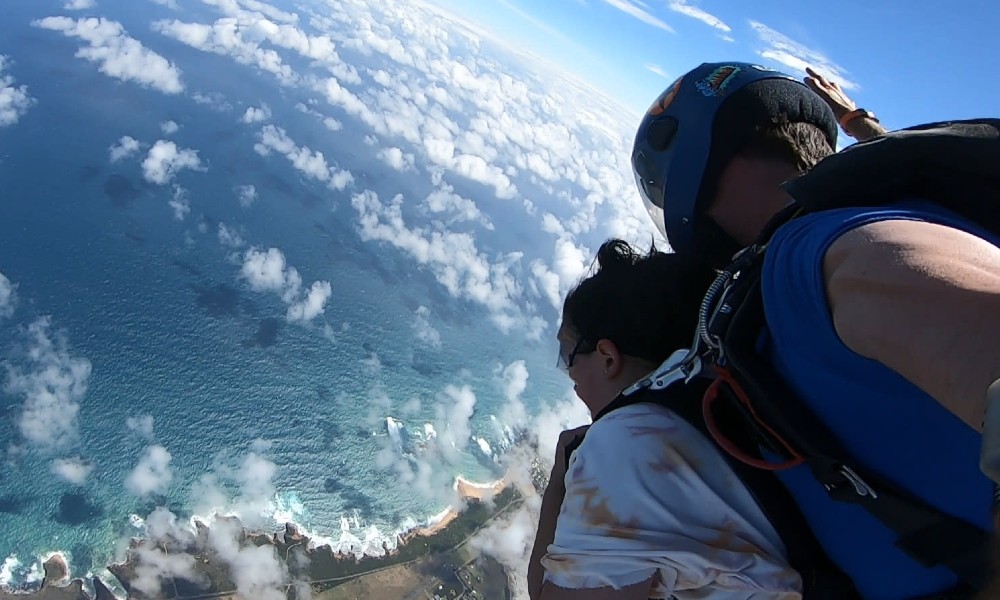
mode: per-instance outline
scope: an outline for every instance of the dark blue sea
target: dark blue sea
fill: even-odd
[[[98,0],[88,8],[68,10],[62,1],[5,2],[0,19],[0,114],[15,115],[0,127],[0,531],[0,583],[18,587],[37,579],[42,558],[56,550],[67,555],[74,576],[103,573],[158,506],[184,519],[217,511],[238,513],[251,525],[270,529],[289,519],[346,551],[372,551],[453,503],[452,479],[495,480],[509,469],[508,449],[519,435],[551,447],[556,426],[573,400],[570,382],[555,366],[559,303],[605,237],[614,234],[648,242],[650,233],[632,190],[626,154],[633,117],[592,90],[431,6],[416,2],[233,2]]]

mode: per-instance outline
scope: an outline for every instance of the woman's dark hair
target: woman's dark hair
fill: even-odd
[[[563,308],[563,324],[585,341],[595,343],[601,339],[611,339],[622,353],[659,365],[674,351],[691,344],[697,324],[698,310],[702,297],[714,278],[710,268],[674,254],[657,251],[655,245],[643,256],[622,239],[609,239],[599,248],[596,259],[597,271],[584,279],[567,295]]]

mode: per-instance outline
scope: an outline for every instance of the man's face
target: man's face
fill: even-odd
[[[711,219],[741,246],[748,246],[754,242],[762,229],[774,215],[787,205],[790,199],[779,184],[799,174],[795,168],[782,163],[761,159],[748,158],[736,155],[721,172],[715,195],[705,214]]]

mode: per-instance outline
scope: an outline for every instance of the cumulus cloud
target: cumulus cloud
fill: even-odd
[[[173,478],[169,464],[172,458],[166,448],[160,445],[150,445],[146,450],[136,466],[125,479],[125,487],[131,493],[139,497],[146,497],[152,494],[162,494],[166,492]]]
[[[522,427],[528,423],[528,413],[521,397],[527,387],[529,375],[525,361],[517,360],[501,368],[495,373],[501,384],[505,401],[502,417],[502,421],[506,424],[513,427]]]
[[[508,331],[516,325],[528,326],[530,337],[537,338],[543,325],[540,321],[525,322],[516,309],[516,299],[520,298],[523,290],[512,272],[512,266],[521,258],[519,253],[511,253],[500,263],[492,263],[480,253],[471,234],[429,228],[407,227],[402,215],[402,195],[397,195],[387,204],[382,203],[375,192],[366,190],[352,197],[352,204],[358,213],[361,238],[367,240],[378,240],[389,243],[406,252],[419,262],[431,269],[437,279],[452,295],[479,303],[490,309],[493,321],[503,330]]]
[[[470,421],[473,415],[476,402],[476,397],[472,389],[467,385],[460,386],[448,385],[443,391],[441,402],[437,407],[438,436],[447,455],[457,456],[454,453],[464,450],[471,436]]]
[[[110,162],[114,163],[133,155],[140,149],[140,142],[132,137],[126,135],[121,137],[118,142],[109,147]]]
[[[394,169],[400,171],[404,171],[413,170],[414,166],[414,155],[411,153],[405,153],[400,149],[396,147],[390,147],[388,148],[382,148],[377,151],[376,156],[385,163]]]
[[[196,150],[185,148],[179,148],[174,142],[165,140],[158,140],[150,149],[142,164],[143,176],[148,182],[164,185],[173,179],[180,170],[187,169],[201,171],[205,170],[202,166],[201,161]]]
[[[308,322],[324,312],[326,304],[332,294],[332,287],[328,281],[314,281],[308,290],[303,294],[301,276],[296,268],[287,264],[284,254],[278,248],[270,248],[266,251],[251,247],[245,252],[241,269],[241,277],[246,280],[254,291],[263,292],[268,291],[277,293],[288,306],[285,318],[291,322]]]
[[[71,356],[65,335],[51,331],[51,318],[42,316],[27,327],[28,342],[25,350],[25,365],[17,365],[5,360],[7,375],[5,390],[8,394],[23,397],[24,401],[17,419],[18,429],[26,441],[44,449],[55,449],[72,444],[78,438],[77,418],[80,408],[80,403],[86,392],[92,366],[88,359]]]
[[[201,477],[191,491],[191,503],[198,514],[210,514],[214,512],[229,514],[237,514],[249,528],[258,528],[274,524],[268,521],[274,513],[274,502],[275,489],[273,480],[278,468],[268,457],[271,443],[262,439],[256,439],[243,457],[225,453],[216,457],[210,471]]]
[[[131,416],[126,419],[126,427],[137,434],[146,439],[152,439],[154,434],[154,418],[150,415],[143,415],[139,416]]]
[[[16,308],[18,300],[16,290],[17,286],[10,281],[1,271],[0,274],[0,319],[12,316]]]
[[[286,156],[295,168],[312,178],[328,184],[332,189],[343,190],[354,180],[353,175],[348,171],[329,166],[322,152],[314,151],[304,146],[300,147],[289,137],[284,129],[267,124],[260,132],[259,136],[260,142],[253,147],[257,153],[263,156],[269,155],[271,151],[276,151]]]
[[[412,325],[416,338],[427,345],[437,348],[441,347],[441,337],[439,332],[431,324],[429,320],[430,316],[430,309],[425,306],[419,306],[415,312],[415,318]]]
[[[514,511],[503,518],[493,520],[469,540],[469,545],[483,554],[492,557],[505,567],[512,590],[514,598],[527,598],[527,569],[531,551],[534,543],[540,509],[540,498],[535,496],[527,498],[519,510]]]
[[[680,14],[693,18],[707,25],[725,33],[731,32],[731,27],[717,17],[696,6],[690,4],[684,0],[672,0],[668,5],[669,9]]]
[[[93,463],[78,457],[52,460],[51,469],[54,474],[65,481],[75,485],[82,485],[94,469]]]
[[[190,212],[190,203],[187,190],[175,184],[172,197],[168,203],[173,211],[175,220],[182,221]]]
[[[479,222],[485,230],[494,230],[492,222],[484,215],[473,201],[454,192],[451,186],[445,184],[430,193],[425,199],[425,205],[431,213],[447,215],[454,222],[467,221]]]
[[[241,535],[239,524],[231,521],[215,521],[209,533],[209,542],[219,558],[227,564],[240,597],[262,600],[285,600],[289,574],[285,562],[278,557],[276,546],[269,544],[260,546],[240,543]]]
[[[286,315],[287,320],[291,322],[306,322],[310,321],[317,316],[325,312],[325,306],[332,294],[332,287],[330,283],[326,281],[316,281],[311,285],[309,290],[302,299],[289,305]]]
[[[271,110],[267,104],[262,104],[260,108],[254,107],[248,107],[242,116],[241,121],[248,124],[260,122],[269,120],[271,117]]]
[[[238,196],[240,206],[246,208],[250,207],[256,200],[258,196],[256,188],[254,185],[243,185],[235,187],[235,190]]]
[[[9,57],[0,54],[0,127],[15,124],[36,101],[29,95],[27,85],[16,86],[15,78],[3,72],[10,66]]]
[[[847,90],[859,90],[858,84],[848,78],[847,71],[821,52],[810,48],[773,29],[758,21],[750,20],[750,25],[757,34],[760,40],[766,47],[758,52],[761,57],[773,61],[804,75],[806,67],[810,66],[829,79],[838,83],[843,88]]]
[[[225,246],[232,248],[238,248],[242,247],[246,244],[245,240],[238,230],[234,227],[230,227],[220,222],[218,228],[217,236],[220,243]]]
[[[171,120],[167,120],[160,123],[160,128],[164,135],[170,135],[176,133],[179,129],[179,125],[175,121]]]
[[[97,63],[101,72],[109,76],[125,81],[135,81],[141,85],[170,94],[180,93],[184,90],[179,69],[162,56],[146,48],[137,40],[128,35],[120,23],[102,18],[83,18],[75,20],[67,17],[55,16],[34,21],[33,25],[46,29],[61,32],[70,37],[80,38],[90,46],[78,49],[76,56]]]
[[[271,444],[258,438],[243,457],[225,454],[216,456],[212,467],[192,488],[191,505],[200,514],[207,514],[208,535],[204,538],[206,551],[211,552],[226,567],[240,597],[279,600],[285,598],[284,590],[297,582],[291,580],[286,566],[273,545],[258,546],[244,534],[244,527],[251,530],[273,527],[274,490],[273,479],[278,467],[265,456]],[[175,550],[193,545],[198,534],[190,521],[179,520],[171,511],[161,506],[152,511],[145,519],[147,537],[133,551],[137,580],[132,584],[149,597],[159,597],[161,585],[176,577],[198,582],[202,579],[195,568],[195,557]],[[220,518],[222,514],[237,514],[240,520]],[[171,546],[171,553],[161,551],[162,546]]]
[[[67,0],[63,6],[64,10],[83,10],[93,8],[97,5],[94,0]]]

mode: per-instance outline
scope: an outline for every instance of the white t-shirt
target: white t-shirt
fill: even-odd
[[[783,543],[748,491],[727,464],[714,444],[678,415],[661,406],[643,403],[616,409],[591,426],[583,442],[572,455],[565,478],[566,493],[557,522],[554,540],[542,561],[546,581],[568,589],[619,588],[640,582],[657,573],[649,598],[687,600],[801,599],[801,576],[787,564]]]

